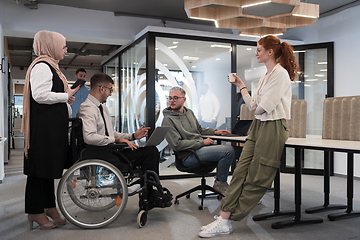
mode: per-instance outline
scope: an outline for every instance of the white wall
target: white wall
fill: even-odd
[[[355,6],[325,18],[321,18],[312,26],[304,27],[293,29],[289,29],[284,36],[284,38],[288,37],[303,40],[305,44],[334,41],[334,93],[335,97],[346,96],[360,95],[360,79],[358,71],[360,64],[360,48],[358,43],[360,38],[360,6]],[[340,153],[335,153],[334,168],[335,173],[343,174],[346,175],[347,164],[346,159],[346,154]],[[354,172],[355,176],[360,176],[360,157],[357,153],[355,156],[355,165]]]
[[[360,55],[360,48],[357,46],[360,38],[360,5],[345,10],[331,16],[319,19],[315,24],[311,26],[292,29],[289,29],[284,36],[285,39],[288,36],[303,40],[304,44],[334,41],[334,63],[335,69],[334,73],[335,85],[335,97],[342,96],[351,96],[360,94],[360,78],[358,73],[355,69],[359,68],[360,62],[359,53]]]

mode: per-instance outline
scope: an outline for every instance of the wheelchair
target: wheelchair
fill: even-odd
[[[70,118],[70,143],[69,147],[70,157],[70,162],[75,162],[63,175],[58,185],[57,192],[57,200],[60,211],[67,220],[77,226],[91,229],[104,227],[115,221],[123,212],[127,204],[128,196],[139,195],[139,211],[137,217],[137,223],[139,227],[143,227],[147,222],[147,215],[149,210],[153,207],[147,198],[148,185],[154,186],[162,198],[166,195],[171,196],[170,192],[161,186],[158,175],[154,172],[149,170],[143,171],[132,166],[131,163],[119,150],[127,146],[126,144],[114,144],[107,146],[85,146],[83,141],[82,132],[82,123],[80,118]],[[119,169],[112,164],[106,161],[98,159],[84,159],[83,156],[86,151],[108,151],[112,154],[116,155],[122,161],[126,167]],[[140,187],[130,193],[128,188],[140,183]],[[170,202],[162,203],[158,207],[167,207],[171,206],[171,199]]]

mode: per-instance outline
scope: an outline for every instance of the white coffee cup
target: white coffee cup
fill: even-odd
[[[229,73],[228,76],[230,82],[235,82],[235,76],[233,74],[237,75],[235,74],[237,73]]]

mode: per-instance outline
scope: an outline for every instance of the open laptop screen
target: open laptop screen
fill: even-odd
[[[167,133],[170,128],[170,126],[158,126],[153,132],[148,140],[145,145],[145,147],[154,146],[156,146],[161,143],[164,139]]]
[[[238,120],[235,125],[233,129],[232,130],[232,134],[234,134],[238,136],[246,136],[251,125],[253,120]]]

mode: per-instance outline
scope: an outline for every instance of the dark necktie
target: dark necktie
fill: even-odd
[[[107,129],[106,122],[104,117],[103,108],[101,104],[99,106],[100,112],[104,122],[105,130],[105,135],[108,136],[109,136],[108,130]]]

